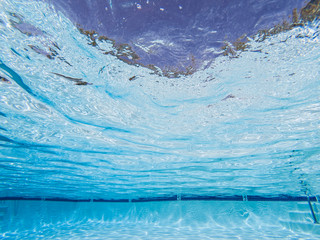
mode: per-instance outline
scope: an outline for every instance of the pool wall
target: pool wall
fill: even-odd
[[[90,222],[98,222],[106,227],[109,225],[120,224],[123,226],[127,226],[131,224],[135,226],[143,225],[170,226],[175,226],[180,229],[184,227],[192,229],[203,228],[213,228],[217,226],[233,229],[238,227],[249,226],[254,229],[262,229],[270,227],[270,226],[312,236],[320,236],[320,224],[315,224],[309,207],[308,202],[286,201],[182,201],[138,202],[73,202],[51,201],[19,200],[9,200],[0,202],[0,219],[1,233],[30,231],[39,232],[40,228],[47,227],[51,228],[60,224],[74,226]],[[315,209],[315,213],[319,216],[318,208],[318,203],[312,202]]]

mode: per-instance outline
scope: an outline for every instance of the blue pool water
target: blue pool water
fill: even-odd
[[[3,233],[1,237],[5,239],[171,239],[186,239],[190,240],[197,239],[313,239],[319,238],[320,232],[319,225],[314,224],[308,207],[305,203],[289,202],[249,202],[230,201],[226,202],[220,201],[184,201],[133,203],[90,203],[30,201],[7,202],[7,214],[11,216],[2,226]]]
[[[11,239],[257,239],[315,239],[319,237],[319,225],[315,223],[319,217],[320,164],[320,146],[319,23],[310,7],[319,5],[318,1],[291,1],[225,1],[159,1],[72,1],[2,0],[0,4],[0,238]],[[295,21],[295,7],[301,14],[299,21]]]

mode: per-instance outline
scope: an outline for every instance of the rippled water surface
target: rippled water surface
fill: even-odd
[[[320,146],[319,28],[317,20],[294,25],[275,34],[263,35],[259,29],[281,22],[295,7],[303,7],[302,1],[289,1],[275,6],[273,15],[272,5],[256,3],[263,9],[269,9],[268,14],[263,15],[263,11],[255,12],[255,18],[249,23],[237,15],[242,27],[239,32],[229,29],[230,34],[225,38],[222,23],[208,27],[208,21],[201,21],[202,14],[197,15],[197,35],[192,43],[193,30],[177,33],[178,37],[160,34],[162,39],[154,34],[156,22],[142,33],[132,30],[132,42],[125,31],[132,25],[121,25],[122,34],[104,22],[103,26],[79,20],[82,15],[70,11],[66,3],[58,1],[54,4],[49,1],[3,0],[0,4],[0,198],[59,198],[75,200],[92,199],[112,200],[167,197],[176,198],[206,196],[219,196],[223,197],[245,195],[266,197],[318,195],[320,186],[319,164]],[[136,15],[149,1],[127,5],[122,1],[116,7],[126,9],[121,12],[114,11],[107,16],[122,17],[133,6]],[[172,15],[181,20],[189,19],[185,29],[190,29],[193,14],[186,11],[186,15]],[[237,48],[235,42],[240,33],[247,33],[244,47]],[[166,74],[166,63],[178,69],[173,75]],[[174,1],[178,10],[194,8]],[[218,33],[219,37],[208,36],[203,40],[201,31],[212,34]],[[69,231],[68,222],[57,226],[63,231]],[[151,2],[161,13],[169,9]],[[203,0],[199,12],[211,8]],[[83,226],[92,229],[97,223],[88,221]],[[179,67],[184,68],[191,64],[190,72],[181,72]],[[95,26],[100,26],[100,32],[87,32]],[[157,51],[162,45],[168,47],[165,53]],[[159,225],[151,228],[156,238]],[[188,34],[191,46],[182,41]],[[230,24],[231,9],[225,15]],[[271,25],[267,26],[265,19],[274,19]],[[186,64],[177,65],[181,58],[186,59]],[[140,61],[134,59],[134,54],[141,55]],[[197,64],[192,66],[193,52]],[[50,227],[44,226],[41,231],[46,232]],[[105,6],[110,11],[111,1]],[[168,229],[171,235],[176,230]]]

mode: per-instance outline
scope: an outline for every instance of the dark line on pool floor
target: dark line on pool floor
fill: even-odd
[[[238,195],[232,196],[180,196],[174,195],[176,196],[161,197],[147,198],[125,199],[80,199],[58,198],[50,197],[52,198],[30,197],[0,197],[0,201],[18,200],[29,201],[46,201],[69,202],[112,202],[116,203],[125,202],[152,202],[175,201],[272,201],[297,202],[309,201],[316,202],[317,198],[314,196],[297,196],[281,195],[277,196],[267,197],[252,195],[247,195],[243,196]]]

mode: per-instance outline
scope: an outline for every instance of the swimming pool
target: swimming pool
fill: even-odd
[[[13,1],[5,0],[0,2],[0,211],[1,238],[17,239],[79,239],[120,239],[136,238],[147,239],[216,239],[300,238],[313,239],[319,237],[318,213],[320,112],[319,95],[319,42],[318,1],[255,1],[198,1],[79,1]]]
[[[229,239],[315,239],[319,237],[320,231],[319,226],[314,223],[307,205],[302,202],[288,202],[224,201],[182,201],[125,203],[69,202],[32,201],[19,201],[7,203],[10,220],[5,222],[2,227],[4,239],[117,239]]]

